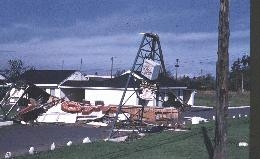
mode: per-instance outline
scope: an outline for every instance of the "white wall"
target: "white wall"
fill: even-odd
[[[117,105],[119,104],[123,93],[123,89],[120,90],[116,89],[85,89],[85,100],[88,101],[90,101],[94,106],[95,101],[104,101],[105,105],[113,104]],[[133,95],[131,95],[135,92],[132,90],[128,90],[126,93],[124,100],[125,100],[129,97],[132,96],[126,103],[125,105],[138,105],[138,99],[136,94]],[[154,99],[149,101],[148,102],[147,106],[156,106],[156,100]],[[183,99],[183,91],[181,88],[180,91],[176,90],[176,96],[179,93],[181,99]]]
[[[50,94],[50,89],[49,88],[47,89],[44,90],[49,94]]]
[[[46,92],[52,95],[51,93],[51,89],[54,89],[55,92],[54,94],[54,96],[60,98],[62,97],[62,93],[61,93],[61,90],[59,88],[42,88],[42,89],[44,89]],[[41,87],[40,87],[41,88]]]
[[[104,104],[107,105],[111,104],[118,105],[120,102],[123,92],[123,90],[109,90],[91,89],[85,89],[85,100],[90,101],[94,106],[95,101],[99,100],[104,101]],[[125,105],[137,105],[137,97],[135,93],[126,103]],[[134,91],[132,89],[131,91],[127,91],[124,100],[125,100],[131,96],[131,95]]]
[[[55,95],[56,97],[61,98],[61,93],[60,89],[55,89]]]
[[[192,92],[189,99],[187,103],[188,104],[193,106],[194,104],[194,97],[197,92],[196,91],[192,91]]]

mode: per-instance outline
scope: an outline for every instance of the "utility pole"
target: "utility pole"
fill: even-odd
[[[178,70],[179,64],[179,59],[176,59],[176,65],[175,63],[176,73],[176,81],[177,79]]]
[[[81,72],[83,62],[82,58],[81,57],[80,65],[80,69],[79,69]]]
[[[242,70],[242,74],[241,72],[242,76],[241,79],[242,77],[241,82],[241,92],[244,93],[244,75]]]
[[[64,60],[62,60],[62,69],[63,71],[64,64]]]
[[[112,80],[113,72],[113,63],[114,57],[112,55],[111,60],[111,78]]]
[[[215,143],[213,159],[226,159],[227,157],[227,121],[228,99],[228,77],[229,59],[229,55],[228,51],[229,45],[229,34],[230,36],[229,27],[229,0],[220,0],[219,22],[218,31],[218,59],[216,67],[216,82],[217,86],[216,91],[217,96],[216,109],[215,133]]]

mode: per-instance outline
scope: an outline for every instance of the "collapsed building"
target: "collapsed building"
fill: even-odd
[[[1,105],[9,108],[12,108],[10,112],[19,110],[16,116],[17,117],[24,114],[30,110],[32,110],[33,106],[40,105],[44,105],[38,109],[33,111],[39,111],[39,115],[44,113],[43,108],[44,106],[46,111],[53,106],[52,110],[57,113],[59,112],[58,110],[62,111],[61,103],[58,102],[67,101],[73,101],[80,105],[81,103],[82,111],[69,111],[64,108],[62,113],[66,112],[69,113],[78,113],[77,115],[79,120],[84,120],[84,115],[87,116],[88,114],[85,108],[88,107],[93,107],[92,113],[93,112],[100,109],[94,109],[99,106],[107,107],[107,110],[102,113],[109,113],[110,115],[116,112],[117,106],[121,96],[125,82],[126,82],[128,74],[124,74],[124,75],[111,79],[101,81],[73,80],[75,81],[70,80],[66,81],[59,86],[62,91],[67,92],[63,89],[71,89],[74,91],[66,91],[71,92],[61,97],[56,97],[54,92],[54,95],[47,93],[48,89],[41,88],[33,84],[29,84],[22,86],[18,88],[14,88],[10,89],[9,96],[8,98],[3,99]],[[145,111],[144,118],[154,122],[157,118],[158,121],[161,118],[170,118],[177,119],[179,113],[175,107],[171,106],[166,106],[163,101],[159,101],[157,106],[154,98],[148,101],[147,107],[145,107]],[[183,86],[181,87],[174,87],[175,83],[172,82],[172,86],[168,87],[164,85],[161,90],[162,94],[161,93],[160,99],[164,98],[165,99],[169,98],[169,88],[174,92],[177,92],[178,98],[183,99],[184,102],[191,104],[194,99],[194,96],[191,97],[192,91]],[[126,103],[124,107],[124,111],[136,117],[139,115],[135,114],[141,109],[141,101],[136,94],[132,95],[134,92],[134,82],[132,81],[128,89],[127,95],[131,96]],[[79,92],[75,91],[78,89],[85,89],[84,91],[86,94],[80,99],[76,100],[72,97],[78,96]],[[47,116],[46,122],[58,122],[58,120],[49,120]],[[29,121],[29,119],[21,117],[20,120]],[[169,80],[163,79],[162,81],[169,84]],[[31,120],[37,119],[36,117],[32,117]],[[50,103],[54,101],[58,103]],[[74,122],[76,122],[77,118],[75,118]],[[31,106],[30,103],[34,103]],[[23,108],[27,108],[24,111]],[[56,88],[57,93],[58,88]],[[54,115],[52,112],[52,116]],[[54,105],[59,104],[61,105]],[[45,120],[38,120],[41,121]]]

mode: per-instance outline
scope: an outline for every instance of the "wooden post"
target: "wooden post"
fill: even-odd
[[[229,0],[220,0],[219,22],[218,31],[219,31],[218,36],[218,59],[216,69],[216,84],[217,86],[216,91],[217,97],[216,110],[215,133],[215,143],[213,159],[226,159],[227,157],[227,121],[228,99],[228,79],[229,59],[229,55],[228,51],[229,43]]]

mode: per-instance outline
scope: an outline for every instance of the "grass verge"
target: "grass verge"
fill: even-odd
[[[187,132],[173,132],[169,131],[155,134],[148,135],[142,139],[129,142],[120,143],[104,142],[102,141],[84,145],[74,145],[70,147],[66,147],[58,149],[54,151],[41,152],[32,156],[27,155],[18,157],[16,158],[23,159],[30,159],[34,158],[43,159],[80,159],[84,158],[89,159],[93,158],[104,159],[132,159],[130,158],[155,159],[173,158],[180,159],[208,159],[209,157],[210,145],[209,141],[213,142],[214,130],[214,122],[207,123],[198,125],[191,125],[191,131]],[[248,159],[248,147],[238,147],[238,143],[241,141],[249,142],[249,120],[245,119],[233,120],[233,119],[229,121],[228,128],[228,158],[233,159]],[[203,127],[205,128],[206,131],[203,131]],[[207,140],[205,134],[208,138]]]
[[[197,91],[197,93],[195,95],[194,105],[201,106],[215,106],[216,104],[216,92],[214,91]],[[230,106],[246,106],[250,105],[250,92],[239,93],[237,92],[229,92],[229,102]]]

